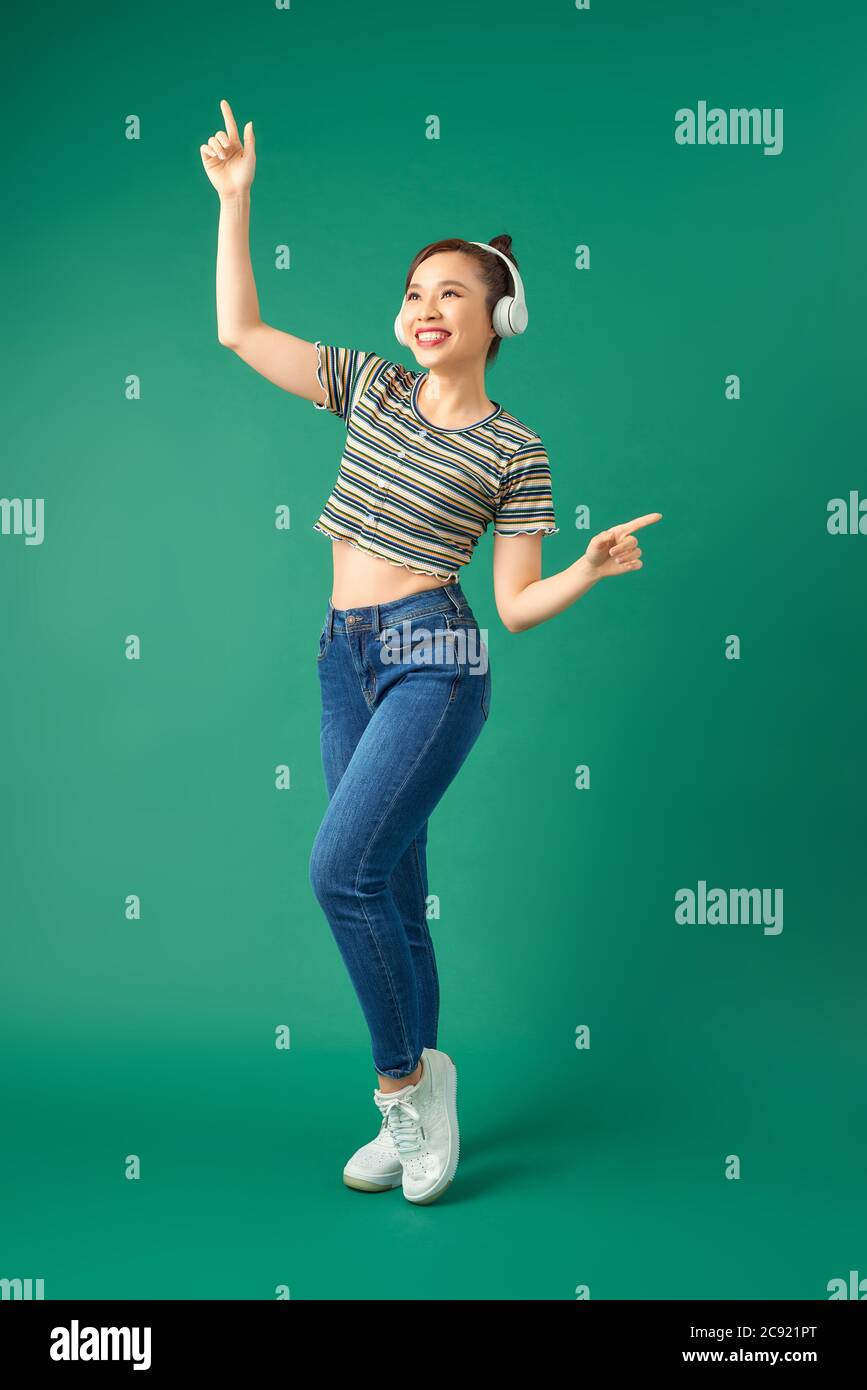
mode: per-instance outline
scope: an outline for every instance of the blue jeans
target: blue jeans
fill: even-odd
[[[329,923],[350,976],[370,1032],[374,1067],[380,1075],[398,1078],[413,1073],[425,1047],[437,1047],[439,988],[434,950],[426,918],[428,888],[426,846],[429,817],[469,753],[489,714],[491,680],[486,647],[462,587],[456,582],[383,604],[347,609],[334,609],[330,599],[319,641],[318,664],[322,700],[321,751],[329,804],[312,846],[309,864],[310,883]]]

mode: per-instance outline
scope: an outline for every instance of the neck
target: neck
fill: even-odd
[[[417,398],[420,410],[434,424],[447,428],[460,428],[472,424],[494,411],[494,404],[487,399],[484,389],[484,373],[481,367],[476,374],[463,371],[457,376],[443,376],[431,368],[422,381]]]

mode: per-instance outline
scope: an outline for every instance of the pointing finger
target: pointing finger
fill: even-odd
[[[220,104],[226,124],[227,132],[233,143],[240,143],[237,125],[228,101],[222,99]]]
[[[661,513],[650,513],[637,518],[626,524],[617,525],[614,529],[618,540],[622,539],[625,535],[633,531],[654,523],[663,517]]]

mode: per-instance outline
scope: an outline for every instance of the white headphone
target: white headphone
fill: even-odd
[[[519,335],[525,331],[528,321],[528,317],[522,281],[516,267],[503,252],[487,243],[472,241],[471,244],[483,247],[501,257],[507,265],[513,281],[515,294],[501,297],[494,306],[492,314],[492,326],[500,339]],[[395,318],[394,329],[399,343],[404,346],[410,346],[403,332],[401,321],[402,309]]]

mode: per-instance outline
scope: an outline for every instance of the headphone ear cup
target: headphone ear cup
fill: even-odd
[[[494,307],[492,318],[492,325],[500,338],[507,338],[518,335],[526,329],[528,318],[526,306],[511,296],[503,296]]]
[[[514,298],[510,307],[510,321],[514,335],[520,335],[526,330],[528,322],[528,312],[527,310],[525,300]]]
[[[403,331],[401,321],[401,312],[398,312],[395,319],[394,326],[395,334],[399,343],[404,346],[408,346],[408,344]]]
[[[507,338],[512,336],[512,330],[509,317],[509,309],[513,302],[511,296],[506,296],[499,299],[494,308],[492,316],[492,325],[500,338]]]

